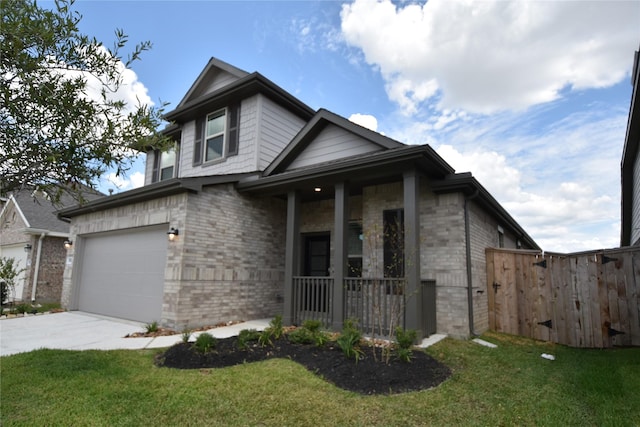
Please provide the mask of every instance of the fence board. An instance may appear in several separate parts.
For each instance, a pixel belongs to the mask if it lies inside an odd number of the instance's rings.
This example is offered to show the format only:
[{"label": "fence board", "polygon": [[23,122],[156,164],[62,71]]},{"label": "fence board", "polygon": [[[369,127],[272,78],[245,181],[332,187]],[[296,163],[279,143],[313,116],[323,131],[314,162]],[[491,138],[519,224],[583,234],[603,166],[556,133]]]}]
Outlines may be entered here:
[{"label": "fence board", "polygon": [[607,347],[625,345],[640,345],[640,293],[638,287],[640,280],[640,248],[621,248],[617,250],[597,251],[575,254],[549,254],[492,248],[487,250],[487,272],[489,325],[492,330],[550,341],[577,347]]}]

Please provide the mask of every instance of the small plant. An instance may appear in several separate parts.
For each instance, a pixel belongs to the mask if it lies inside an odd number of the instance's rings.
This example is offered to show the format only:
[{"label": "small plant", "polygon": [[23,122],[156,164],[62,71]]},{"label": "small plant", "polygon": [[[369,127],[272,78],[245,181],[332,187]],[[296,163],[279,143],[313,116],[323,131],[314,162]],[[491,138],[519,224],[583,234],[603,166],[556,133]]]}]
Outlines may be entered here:
[{"label": "small plant", "polygon": [[202,353],[207,353],[215,348],[217,343],[217,339],[212,335],[206,332],[199,334],[196,340],[194,345],[197,350]]},{"label": "small plant", "polygon": [[322,323],[317,320],[306,320],[302,326],[289,333],[288,336],[290,342],[298,344],[314,344],[319,347],[324,346],[329,340],[329,336],[324,332],[320,330]]},{"label": "small plant", "polygon": [[153,321],[153,322],[146,324],[145,327],[147,333],[153,333],[158,332],[158,328],[159,329],[157,321]]},{"label": "small plant", "polygon": [[270,329],[274,339],[279,339],[283,336],[284,332],[284,330],[282,321],[282,317],[281,315],[277,315],[271,321],[269,325],[269,329]]},{"label": "small plant", "polygon": [[261,335],[261,333],[254,329],[244,329],[240,331],[240,332],[237,338],[237,346],[239,349],[243,349],[247,348],[249,342],[258,341]]},{"label": "small plant", "polygon": [[342,331],[336,342],[343,352],[344,355],[348,358],[353,358],[357,361],[360,359],[363,353],[360,349],[359,346],[362,336],[360,332],[357,328],[355,320],[347,319],[344,323]]},{"label": "small plant", "polygon": [[273,319],[271,320],[268,327],[263,330],[258,339],[260,346],[273,345],[273,340],[279,339],[283,336],[284,332],[284,328],[282,322],[282,315],[278,315]]},{"label": "small plant", "polygon": [[192,335],[191,330],[186,327],[182,330],[181,337],[183,343],[188,343]]},{"label": "small plant", "polygon": [[32,311],[33,310],[32,304],[22,303],[15,306],[14,311],[16,313],[28,313]]},{"label": "small plant", "polygon": [[405,330],[404,331],[401,327],[397,327],[395,333],[396,340],[397,344],[396,355],[399,360],[406,362],[410,362],[412,355],[412,346],[416,339],[417,335],[417,331],[409,329]]},{"label": "small plant", "polygon": [[264,347],[268,345],[273,346],[273,342],[272,338],[273,336],[272,332],[269,328],[265,328],[260,334],[258,338],[258,341],[261,346]]}]

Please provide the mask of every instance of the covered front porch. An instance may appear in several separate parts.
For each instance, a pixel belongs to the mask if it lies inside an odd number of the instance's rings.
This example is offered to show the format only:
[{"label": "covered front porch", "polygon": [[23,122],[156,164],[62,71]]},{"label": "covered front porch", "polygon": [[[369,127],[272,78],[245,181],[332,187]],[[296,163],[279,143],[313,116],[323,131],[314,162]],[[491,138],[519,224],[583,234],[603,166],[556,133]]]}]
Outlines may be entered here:
[{"label": "covered front porch", "polygon": [[[433,277],[423,277],[420,272],[428,271],[421,256],[421,241],[429,236],[423,236],[420,220],[420,205],[429,194],[429,182],[433,179],[440,179],[454,171],[428,145],[373,152],[343,160],[288,170],[291,161],[285,156],[268,168],[260,179],[243,181],[237,186],[240,191],[264,197],[277,197],[286,199],[285,270],[283,300],[283,320],[285,324],[300,324],[307,319],[318,319],[329,329],[340,331],[346,319],[356,319],[365,333],[392,332],[396,325],[417,331],[418,340],[436,332],[436,292]],[[294,158],[295,151],[292,147],[290,156]]]}]

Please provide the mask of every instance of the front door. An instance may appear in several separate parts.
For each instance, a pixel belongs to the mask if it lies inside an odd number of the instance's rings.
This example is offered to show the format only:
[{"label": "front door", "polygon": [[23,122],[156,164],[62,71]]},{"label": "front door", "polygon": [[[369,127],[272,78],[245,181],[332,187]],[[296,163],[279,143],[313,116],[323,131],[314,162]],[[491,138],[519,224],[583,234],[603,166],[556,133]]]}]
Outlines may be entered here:
[{"label": "front door", "polygon": [[305,276],[329,276],[330,256],[330,234],[324,233],[320,234],[309,235],[304,237],[304,266],[303,271]]}]

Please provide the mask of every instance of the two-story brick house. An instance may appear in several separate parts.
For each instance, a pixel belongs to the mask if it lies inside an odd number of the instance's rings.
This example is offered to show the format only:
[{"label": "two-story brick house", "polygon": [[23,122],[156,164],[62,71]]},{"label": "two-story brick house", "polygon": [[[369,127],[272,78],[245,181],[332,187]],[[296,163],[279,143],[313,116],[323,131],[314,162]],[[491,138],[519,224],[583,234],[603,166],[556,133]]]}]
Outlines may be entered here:
[{"label": "two-story brick house", "polygon": [[436,331],[462,337],[488,328],[486,280],[484,248],[498,246],[539,249],[533,240],[470,174],[458,174],[428,145],[408,146],[359,126],[329,111],[312,109],[258,73],[248,73],[212,58],[177,107],[165,117],[173,123],[164,131],[176,140],[176,150],[167,153],[147,152],[146,186],[60,212],[60,216],[71,219],[70,265],[66,268],[62,303],[69,308],[180,328],[206,325],[229,320],[263,318],[283,314],[285,323],[298,323],[307,318],[320,318],[329,327],[340,328],[344,318],[355,317],[366,327],[377,309],[380,317],[392,316],[394,303],[402,303],[402,322],[423,336]]}]

